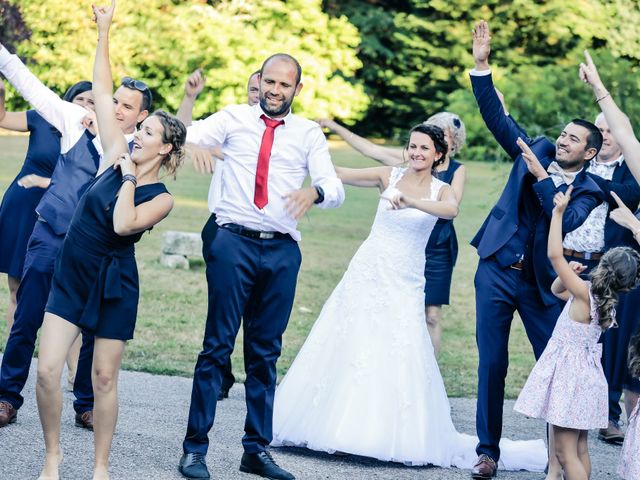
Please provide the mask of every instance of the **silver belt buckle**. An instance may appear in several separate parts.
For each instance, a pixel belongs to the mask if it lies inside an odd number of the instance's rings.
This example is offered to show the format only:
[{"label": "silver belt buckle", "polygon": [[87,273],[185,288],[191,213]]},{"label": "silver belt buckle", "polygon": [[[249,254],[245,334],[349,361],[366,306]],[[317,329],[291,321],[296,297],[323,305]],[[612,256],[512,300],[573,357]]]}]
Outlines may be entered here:
[{"label": "silver belt buckle", "polygon": [[273,239],[275,235],[273,232],[263,232],[261,231],[259,235],[259,238],[262,239]]},{"label": "silver belt buckle", "polygon": [[584,255],[584,259],[589,260],[593,259],[592,258],[592,253],[590,252],[585,252]]}]

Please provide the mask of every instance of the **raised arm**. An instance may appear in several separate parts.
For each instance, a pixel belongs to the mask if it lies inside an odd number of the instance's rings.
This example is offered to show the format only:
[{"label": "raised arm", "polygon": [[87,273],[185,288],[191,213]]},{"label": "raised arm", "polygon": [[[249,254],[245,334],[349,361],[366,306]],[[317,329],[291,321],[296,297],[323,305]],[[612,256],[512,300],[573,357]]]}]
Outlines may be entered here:
[{"label": "raised arm", "polygon": [[549,230],[547,255],[562,285],[556,284],[554,290],[561,291],[562,286],[573,296],[577,299],[588,304],[589,300],[589,288],[586,282],[582,280],[565,259],[563,251],[562,217],[569,203],[573,187],[569,186],[566,193],[558,192],[554,197],[554,207]]},{"label": "raised arm", "polygon": [[383,167],[357,168],[335,167],[336,173],[343,184],[361,187],[376,187],[382,192],[387,186],[391,170],[391,167]]},{"label": "raised arm", "polygon": [[634,214],[625,204],[615,192],[611,192],[611,194],[617,203],[617,207],[610,212],[610,218],[620,225],[632,231],[635,241],[640,243],[640,221]]},{"label": "raised arm", "polygon": [[635,179],[640,183],[640,143],[635,135],[631,124],[628,118],[617,105],[601,80],[596,67],[589,53],[585,50],[585,63],[580,63],[579,73],[581,80],[588,84],[592,87],[596,100],[604,115],[614,138],[620,147],[624,156],[626,162]]},{"label": "raised arm", "polygon": [[327,119],[322,119],[317,122],[323,127],[327,128],[338,135],[353,148],[362,154],[387,166],[396,166],[405,162],[403,155],[403,149],[387,147],[377,145],[370,141],[353,133],[333,120]]},{"label": "raised arm", "polygon": [[[55,93],[48,88],[33,75],[17,56],[11,54],[0,42],[0,71],[25,100],[30,103],[37,112],[63,135],[63,143],[67,133],[77,128],[86,111],[83,107],[63,100]],[[72,139],[74,144],[76,139]]]},{"label": "raised arm", "polygon": [[185,84],[185,90],[181,104],[176,115],[187,127],[192,124],[193,110],[195,100],[202,91],[205,85],[205,78],[201,69],[196,69],[188,78]]},{"label": "raised arm", "polygon": [[28,128],[26,112],[7,112],[5,108],[5,89],[4,82],[0,80],[0,128],[8,129],[8,130],[24,132],[28,131]]},{"label": "raised arm", "polygon": [[515,159],[521,152],[516,142],[519,137],[523,138],[527,144],[531,142],[526,133],[511,116],[507,115],[493,84],[488,60],[491,48],[491,38],[488,23],[480,20],[473,30],[473,55],[475,63],[475,67],[470,73],[473,90],[480,112],[487,127],[501,146],[511,158]]},{"label": "raised arm", "polygon": [[96,22],[98,31],[98,40],[93,72],[93,90],[98,129],[104,153],[104,159],[99,173],[110,167],[122,154],[129,153],[128,145],[121,129],[116,120],[113,98],[113,83],[109,55],[109,32],[115,7],[115,0],[112,0],[110,7],[101,7],[93,6],[94,18]]}]

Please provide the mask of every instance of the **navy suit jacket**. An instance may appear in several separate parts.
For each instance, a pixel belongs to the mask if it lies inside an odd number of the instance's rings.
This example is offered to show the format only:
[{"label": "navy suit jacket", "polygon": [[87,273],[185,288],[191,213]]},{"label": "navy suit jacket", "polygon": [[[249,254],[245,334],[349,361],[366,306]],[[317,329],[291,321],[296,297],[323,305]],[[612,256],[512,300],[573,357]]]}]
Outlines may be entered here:
[{"label": "navy suit jacket", "polygon": [[[498,201],[471,242],[482,259],[486,259],[496,254],[514,236],[523,220],[519,210],[520,201],[538,201],[534,208],[540,212],[540,216],[534,226],[531,250],[533,257],[528,264],[532,265],[534,277],[543,301],[547,305],[557,304],[557,300],[550,290],[551,284],[556,275],[547,256],[548,231],[553,208],[553,196],[559,191],[566,191],[567,185],[563,184],[556,188],[551,177],[537,182],[528,170],[516,141],[520,137],[528,144],[542,165],[546,169],[555,158],[555,145],[546,138],[540,136],[532,141],[512,117],[506,115],[493,86],[491,75],[477,76],[472,75],[471,79],[474,93],[482,116],[487,126],[502,147],[514,161],[508,180]],[[583,223],[592,209],[602,202],[604,195],[594,180],[583,169],[574,180],[572,197],[563,217],[563,234],[572,231]],[[526,187],[532,183],[535,196],[522,194]]]},{"label": "navy suit jacket", "polygon": [[[611,180],[606,180],[594,174],[588,173],[591,177],[598,185],[605,195],[605,201],[609,203],[609,212],[617,207],[617,203],[611,195],[611,191],[615,192],[620,198],[632,211],[636,210],[640,202],[640,186],[631,173],[626,163],[623,163],[614,169],[614,172]],[[640,247],[633,237],[632,232],[628,229],[619,225],[608,216],[605,223],[605,250],[618,246],[627,246],[636,249]]]}]

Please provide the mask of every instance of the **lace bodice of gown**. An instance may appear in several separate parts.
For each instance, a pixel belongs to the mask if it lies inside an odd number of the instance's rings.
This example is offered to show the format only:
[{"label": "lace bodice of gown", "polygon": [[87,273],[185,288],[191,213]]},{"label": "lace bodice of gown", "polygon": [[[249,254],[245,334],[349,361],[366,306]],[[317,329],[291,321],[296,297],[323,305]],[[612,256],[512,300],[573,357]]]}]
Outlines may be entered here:
[{"label": "lace bodice of gown", "polygon": [[[424,251],[430,234],[439,218],[414,208],[408,208],[397,210],[392,209],[390,204],[387,200],[380,198],[376,214],[368,240],[374,242],[380,250],[380,254],[393,257],[398,263],[398,267],[412,269],[422,274],[424,267]],[[394,167],[390,176],[389,185],[385,192],[395,188],[407,169]],[[423,198],[437,200],[440,189],[445,183],[432,176],[430,195]]]}]

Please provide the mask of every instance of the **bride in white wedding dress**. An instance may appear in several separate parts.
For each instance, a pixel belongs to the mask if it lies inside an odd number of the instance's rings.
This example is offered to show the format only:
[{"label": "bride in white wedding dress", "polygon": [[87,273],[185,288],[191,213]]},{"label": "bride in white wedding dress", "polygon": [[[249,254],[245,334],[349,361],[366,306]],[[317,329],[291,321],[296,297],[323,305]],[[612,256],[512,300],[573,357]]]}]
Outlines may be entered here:
[{"label": "bride in white wedding dress", "polygon": [[[413,465],[432,465],[471,468],[476,458],[475,447],[478,438],[456,432],[451,419],[449,402],[426,326],[424,308],[424,251],[430,233],[438,218],[453,218],[458,214],[457,200],[450,186],[432,176],[432,170],[447,148],[442,130],[435,126],[422,124],[412,129],[407,148],[409,168],[383,167],[360,169],[337,168],[338,174],[345,184],[379,188],[382,193],[370,235],[358,249],[343,277],[325,304],[301,350],[276,391],[273,418],[273,445],[300,446],[331,453],[338,451]],[[506,440],[501,443],[503,467],[541,471],[546,463],[546,450],[542,441],[512,442]]]}]

